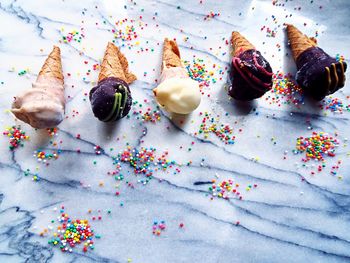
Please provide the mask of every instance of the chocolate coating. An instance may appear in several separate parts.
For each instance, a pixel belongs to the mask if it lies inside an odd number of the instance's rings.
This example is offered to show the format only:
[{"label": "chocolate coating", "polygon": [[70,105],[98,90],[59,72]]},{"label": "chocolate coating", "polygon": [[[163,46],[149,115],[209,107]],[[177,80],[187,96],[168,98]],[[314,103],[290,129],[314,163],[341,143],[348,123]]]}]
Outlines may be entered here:
[{"label": "chocolate coating", "polygon": [[260,52],[252,49],[253,50],[247,50],[243,52],[237,57],[233,57],[231,67],[230,77],[231,85],[228,90],[228,95],[238,100],[246,101],[261,97],[263,95],[272,88],[272,78],[273,74],[272,69],[268,61],[262,56]]},{"label": "chocolate coating", "polygon": [[120,119],[127,115],[131,109],[132,99],[129,87],[127,83],[121,79],[112,77],[108,77],[99,82],[97,86],[91,89],[89,97],[94,115],[101,121],[107,122],[111,121],[115,121]]},{"label": "chocolate coating", "polygon": [[300,54],[296,62],[298,71],[296,75],[296,79],[298,83],[304,90],[308,94],[313,98],[317,100],[322,100],[326,96],[335,92],[344,86],[345,80],[345,72],[347,68],[347,64],[344,62],[340,62],[335,59],[331,57],[320,48],[318,47],[311,47]]}]

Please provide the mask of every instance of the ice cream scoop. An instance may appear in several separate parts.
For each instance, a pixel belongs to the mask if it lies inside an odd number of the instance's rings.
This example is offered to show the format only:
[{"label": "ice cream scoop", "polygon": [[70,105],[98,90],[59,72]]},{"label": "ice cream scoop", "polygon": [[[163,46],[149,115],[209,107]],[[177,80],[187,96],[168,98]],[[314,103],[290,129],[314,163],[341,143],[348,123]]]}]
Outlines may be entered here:
[{"label": "ice cream scoop", "polygon": [[57,126],[63,120],[65,107],[64,88],[64,79],[62,71],[61,56],[59,47],[55,46],[54,47],[51,53],[50,53],[38,75],[36,82],[33,84],[31,89],[26,90],[23,94],[16,96],[12,106],[12,113],[19,119],[29,124],[33,127],[38,129],[45,128],[52,128]]},{"label": "ice cream scoop", "polygon": [[233,49],[233,55],[230,74],[229,76],[231,84],[228,90],[228,94],[235,99],[245,101],[256,99],[262,96],[272,88],[272,78],[273,74],[272,69],[269,63],[253,45],[243,36],[238,32],[232,32],[232,36],[231,41]]},{"label": "ice cream scoop", "polygon": [[114,44],[108,43],[102,63],[97,86],[91,89],[89,97],[94,115],[101,121],[107,122],[119,120],[127,115],[131,108],[132,99],[129,84],[136,80],[136,76],[130,72],[129,72],[127,59]]},{"label": "ice cream scoop", "polygon": [[345,73],[348,65],[345,62],[339,61],[329,55],[322,49],[317,46],[316,40],[307,36],[298,30],[295,26],[288,24],[286,29],[293,56],[297,66],[296,81],[304,90],[309,95],[316,100],[321,100],[326,96],[335,92],[345,86]]},{"label": "ice cream scoop", "polygon": [[160,84],[153,91],[158,103],[168,111],[173,113],[184,114],[188,114],[195,110],[199,105],[201,100],[201,96],[198,83],[190,78],[186,70],[181,63],[180,55],[178,47],[175,41],[169,40],[166,38],[164,41],[162,71],[160,79]]}]

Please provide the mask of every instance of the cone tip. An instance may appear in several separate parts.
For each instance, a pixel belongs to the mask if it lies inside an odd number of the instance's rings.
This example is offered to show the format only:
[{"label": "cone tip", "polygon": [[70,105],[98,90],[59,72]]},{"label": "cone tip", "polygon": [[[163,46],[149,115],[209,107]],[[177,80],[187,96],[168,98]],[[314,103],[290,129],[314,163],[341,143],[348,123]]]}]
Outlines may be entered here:
[{"label": "cone tip", "polygon": [[53,46],[53,51],[60,51],[60,48],[58,46],[54,45]]}]

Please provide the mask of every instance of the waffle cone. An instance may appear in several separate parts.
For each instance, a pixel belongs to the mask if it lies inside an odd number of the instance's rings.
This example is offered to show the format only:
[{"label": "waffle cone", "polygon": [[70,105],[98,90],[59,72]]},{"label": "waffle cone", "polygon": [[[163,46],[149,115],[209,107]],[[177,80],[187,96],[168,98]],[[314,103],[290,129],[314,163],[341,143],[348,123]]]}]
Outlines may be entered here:
[{"label": "waffle cone", "polygon": [[291,48],[294,60],[296,61],[300,54],[310,47],[314,47],[317,46],[317,42],[314,38],[310,38],[297,29],[294,25],[287,24],[287,34],[288,38]]},{"label": "waffle cone", "polygon": [[130,72],[128,66],[128,62],[125,56],[120,52],[119,48],[114,45],[113,43],[109,42],[107,46],[101,66],[101,70],[99,74],[98,81],[99,82],[106,78],[111,77],[119,78],[123,80],[129,84],[136,80],[136,76]]},{"label": "waffle cone", "polygon": [[60,52],[60,48],[54,45],[53,49],[45,61],[38,75],[36,82],[38,83],[42,83],[47,82],[48,79],[54,79],[63,85],[64,83],[64,78],[62,70],[61,56]]},{"label": "waffle cone", "polygon": [[238,32],[237,31],[233,31],[232,33],[231,42],[233,49],[233,56],[237,56],[241,53],[247,50],[255,49],[255,47],[243,36]]},{"label": "waffle cone", "polygon": [[180,52],[177,44],[176,41],[170,40],[167,39],[169,38],[165,38],[163,46],[163,54],[162,58],[163,60],[162,67],[183,67],[180,56]]}]

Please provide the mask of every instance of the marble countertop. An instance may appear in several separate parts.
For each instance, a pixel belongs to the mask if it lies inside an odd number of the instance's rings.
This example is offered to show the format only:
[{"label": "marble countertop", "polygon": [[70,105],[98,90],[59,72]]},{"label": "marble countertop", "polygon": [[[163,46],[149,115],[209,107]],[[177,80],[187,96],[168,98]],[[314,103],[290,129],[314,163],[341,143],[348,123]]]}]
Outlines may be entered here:
[{"label": "marble countertop", "polygon": [[[0,125],[3,132],[8,126],[19,125],[30,138],[14,151],[9,150],[9,137],[0,135],[0,262],[7,262],[304,262],[350,262],[350,194],[350,152],[346,138],[350,133],[349,83],[331,97],[343,103],[334,113],[331,101],[315,102],[296,94],[294,99],[275,90],[249,104],[240,104],[229,99],[225,91],[230,55],[228,41],[233,30],[240,31],[259,49],[271,64],[274,72],[295,74],[296,69],[287,44],[283,23],[292,23],[311,36],[317,36],[319,45],[332,56],[343,55],[348,63],[350,55],[349,1],[294,1],[134,0],[69,1],[65,0],[36,1],[0,0]],[[53,45],[59,45],[61,49],[66,88],[66,117],[51,137],[46,130],[35,130],[14,118],[9,111],[13,97],[30,86]],[[194,67],[201,65],[208,71],[204,75],[202,104],[188,117],[171,116],[162,110],[157,111],[152,91],[159,76],[162,41],[164,37],[177,38],[182,58]],[[139,79],[131,85],[133,98],[136,102],[129,117],[117,123],[103,124],[93,117],[87,94],[98,77],[98,66],[108,41],[114,41],[129,60],[131,69]],[[72,218],[88,219],[95,234],[95,248],[83,253],[81,245],[66,253],[48,242],[56,230],[61,207]],[[311,136],[312,132],[326,132],[340,141],[333,157],[326,157],[320,173],[317,161],[302,162],[303,154],[294,154],[297,138]],[[128,148],[140,151],[145,149],[156,158],[149,165],[154,175],[136,174],[130,164],[117,160],[118,153]],[[211,190],[223,181],[232,183],[240,194],[231,193],[226,201]],[[219,132],[198,133],[205,114],[207,127],[215,123]],[[45,163],[37,160],[35,150],[57,155]],[[153,163],[158,157],[166,163],[163,168]],[[158,222],[159,236],[153,233],[154,220]],[[225,143],[219,136],[229,136],[232,143]],[[226,133],[220,132],[220,125],[226,125]],[[162,219],[166,229],[159,228]]]}]

